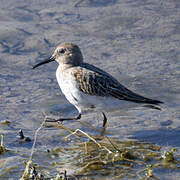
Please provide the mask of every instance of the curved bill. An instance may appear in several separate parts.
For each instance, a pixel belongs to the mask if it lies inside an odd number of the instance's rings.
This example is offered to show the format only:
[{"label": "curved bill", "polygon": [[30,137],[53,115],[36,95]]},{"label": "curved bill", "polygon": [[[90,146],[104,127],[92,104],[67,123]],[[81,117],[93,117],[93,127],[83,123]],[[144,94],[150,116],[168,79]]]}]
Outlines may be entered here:
[{"label": "curved bill", "polygon": [[55,61],[55,57],[53,56],[52,56],[46,60],[43,61],[39,63],[34,66],[33,65],[33,69],[35,69],[37,67],[50,62]]}]

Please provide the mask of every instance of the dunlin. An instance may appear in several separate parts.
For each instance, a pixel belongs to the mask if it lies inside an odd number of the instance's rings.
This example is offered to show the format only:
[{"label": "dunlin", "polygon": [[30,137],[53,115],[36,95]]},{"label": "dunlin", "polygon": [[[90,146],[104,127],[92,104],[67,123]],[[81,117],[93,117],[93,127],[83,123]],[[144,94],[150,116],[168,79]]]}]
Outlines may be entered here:
[{"label": "dunlin", "polygon": [[84,62],[82,54],[80,49],[77,45],[70,43],[63,43],[58,45],[54,52],[52,56],[46,60],[34,66],[33,69],[41,65],[54,61],[58,62],[59,65],[56,71],[56,77],[59,85],[63,93],[69,102],[74,105],[77,109],[79,113],[78,117],[68,118],[63,118],[56,120],[46,120],[49,122],[54,122],[68,120],[75,120],[80,119],[83,111],[87,109],[92,109],[100,111],[103,113],[104,120],[103,123],[103,127],[106,125],[107,119],[104,112],[112,106],[114,105],[117,106],[124,101],[136,103],[156,105],[162,103],[161,101],[150,99],[137,94],[128,89],[119,83],[116,79],[106,72],[94,66]]}]

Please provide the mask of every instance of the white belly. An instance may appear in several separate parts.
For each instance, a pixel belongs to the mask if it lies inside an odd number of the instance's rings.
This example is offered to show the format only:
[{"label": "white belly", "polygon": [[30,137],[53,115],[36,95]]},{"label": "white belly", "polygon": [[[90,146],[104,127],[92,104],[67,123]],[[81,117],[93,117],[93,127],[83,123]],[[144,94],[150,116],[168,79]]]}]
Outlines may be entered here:
[{"label": "white belly", "polygon": [[62,73],[62,70],[61,72],[59,66],[56,72],[56,77],[59,85],[61,89],[61,90],[69,102],[75,106],[78,110],[80,113],[85,109],[89,108],[93,105],[87,100],[89,99],[85,98],[83,93],[79,90],[74,76],[72,76],[70,71],[66,71],[65,73]]},{"label": "white belly", "polygon": [[98,110],[108,111],[112,109],[117,109],[123,106],[127,106],[132,105],[132,103],[124,101],[119,100],[112,97],[105,97],[93,96],[86,94],[79,90],[76,82],[74,77],[71,75],[70,71],[65,71],[67,72],[63,74],[59,67],[58,68],[56,72],[56,77],[59,85],[63,93],[69,102],[75,106],[78,110],[80,113],[85,110],[88,109],[96,108]]}]

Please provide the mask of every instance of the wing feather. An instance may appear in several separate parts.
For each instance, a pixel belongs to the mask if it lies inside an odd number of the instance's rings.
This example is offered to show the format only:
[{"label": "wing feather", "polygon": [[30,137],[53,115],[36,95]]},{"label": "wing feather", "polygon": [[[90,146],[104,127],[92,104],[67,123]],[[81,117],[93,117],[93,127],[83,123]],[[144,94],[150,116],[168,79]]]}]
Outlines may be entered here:
[{"label": "wing feather", "polygon": [[74,71],[74,76],[76,79],[78,86],[79,89],[86,94],[92,95],[95,96],[103,96],[101,97],[107,96],[116,98],[120,100],[132,101],[133,102],[139,103],[158,104],[163,102],[161,102],[157,100],[154,100],[150,99],[137,94],[128,89],[124,86],[119,83],[116,79],[107,73],[96,67],[88,64],[85,64],[84,66],[76,70],[78,71]]}]

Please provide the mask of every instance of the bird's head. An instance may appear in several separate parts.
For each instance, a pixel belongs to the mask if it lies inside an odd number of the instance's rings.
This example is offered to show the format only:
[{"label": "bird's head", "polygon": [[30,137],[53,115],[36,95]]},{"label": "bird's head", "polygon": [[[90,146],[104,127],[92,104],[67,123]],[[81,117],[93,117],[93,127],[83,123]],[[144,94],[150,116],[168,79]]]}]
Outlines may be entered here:
[{"label": "bird's head", "polygon": [[59,63],[59,65],[63,65],[76,66],[80,65],[83,61],[83,57],[79,47],[77,45],[70,43],[63,43],[59,45],[58,45],[51,57],[39,63],[33,67],[33,69],[39,66],[50,62],[55,61]]}]

